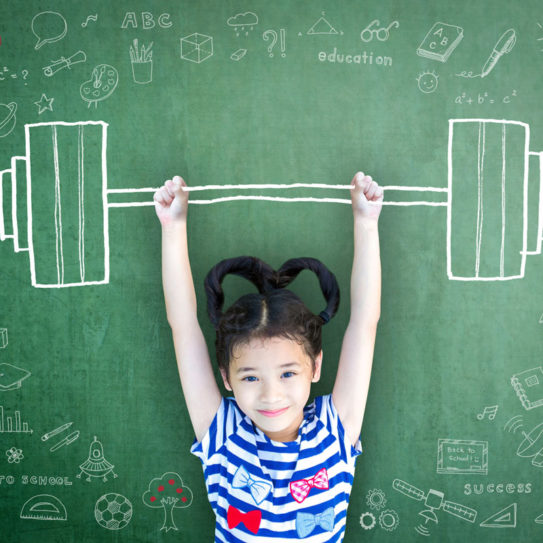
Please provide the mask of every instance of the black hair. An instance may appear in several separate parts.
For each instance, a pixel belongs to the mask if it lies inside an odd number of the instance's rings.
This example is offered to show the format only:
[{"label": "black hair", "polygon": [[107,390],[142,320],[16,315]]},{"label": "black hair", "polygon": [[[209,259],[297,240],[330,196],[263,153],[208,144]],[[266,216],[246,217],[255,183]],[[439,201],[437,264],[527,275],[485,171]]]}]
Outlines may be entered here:
[{"label": "black hair", "polygon": [[[265,262],[255,257],[241,256],[221,261],[215,265],[206,276],[204,284],[207,300],[207,308],[210,319],[216,330],[216,350],[218,365],[228,374],[229,364],[235,347],[243,344],[255,338],[285,337],[299,342],[313,362],[321,350],[321,328],[336,314],[340,299],[339,286],[333,273],[319,260],[312,258],[295,258],[287,261],[276,271]],[[297,295],[285,288],[305,269],[312,271],[317,275],[322,292],[327,302],[326,308],[317,315],[311,312]],[[229,274],[240,276],[250,281],[257,287],[258,293],[252,293],[242,296],[223,313],[224,295],[222,284],[224,277]]]}]

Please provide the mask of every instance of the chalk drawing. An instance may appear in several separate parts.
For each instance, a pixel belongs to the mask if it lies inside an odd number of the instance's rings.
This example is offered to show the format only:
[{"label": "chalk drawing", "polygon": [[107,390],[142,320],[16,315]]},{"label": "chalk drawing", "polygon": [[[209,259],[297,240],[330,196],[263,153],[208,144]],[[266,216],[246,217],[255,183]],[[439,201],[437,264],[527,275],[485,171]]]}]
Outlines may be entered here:
[{"label": "chalk drawing", "polygon": [[0,103],[0,138],[5,137],[12,133],[15,127],[16,123],[16,117],[17,105],[14,101],[6,104],[4,103]]},{"label": "chalk drawing", "polygon": [[463,29],[457,26],[438,22],[436,22],[427,34],[417,49],[417,55],[445,63],[463,38]]},{"label": "chalk drawing", "polygon": [[107,64],[101,64],[92,69],[91,79],[82,83],[80,87],[80,94],[82,99],[88,102],[89,109],[93,105],[97,108],[97,103],[106,99],[114,92],[118,84],[119,76],[116,68]]},{"label": "chalk drawing", "polygon": [[373,489],[367,492],[366,498],[366,502],[368,506],[372,509],[377,510],[384,508],[387,502],[385,494],[381,489]]},{"label": "chalk drawing", "polygon": [[109,493],[100,497],[95,504],[94,515],[98,524],[104,528],[110,530],[119,530],[126,527],[129,523],[132,517],[133,511],[132,503],[123,495],[116,493]]},{"label": "chalk drawing", "polygon": [[[8,329],[6,328],[0,328],[0,349],[5,349],[8,345]],[[1,199],[0,201],[0,208],[1,206]],[[1,188],[1,182],[0,184],[0,190]]]},{"label": "chalk drawing", "polygon": [[130,47],[129,51],[131,62],[133,78],[134,83],[145,84],[152,82],[153,66],[153,62],[152,58],[153,52],[152,50],[153,42],[146,46],[144,45],[138,46],[138,40],[136,37]]},{"label": "chalk drawing", "polygon": [[190,488],[184,484],[180,474],[173,472],[166,472],[160,477],[151,480],[147,490],[142,497],[143,503],[147,506],[153,508],[164,508],[164,521],[161,529],[167,532],[171,529],[178,530],[173,517],[173,513],[174,509],[185,508],[191,505],[193,498],[193,494]]},{"label": "chalk drawing", "polygon": [[324,16],[326,12],[322,12],[322,16],[310,27],[306,33],[308,35],[334,35],[343,34],[343,32],[338,32],[329,22]]},{"label": "chalk drawing", "polygon": [[365,530],[369,530],[373,529],[376,525],[376,519],[374,514],[370,512],[363,512],[360,517],[360,522],[359,520],[361,527]]},{"label": "chalk drawing", "polygon": [[380,41],[387,41],[390,37],[390,28],[399,28],[399,21],[394,21],[386,27],[376,28],[380,24],[379,20],[375,19],[361,32],[360,36],[361,40],[367,43],[371,41],[375,38]]},{"label": "chalk drawing", "polygon": [[[263,38],[266,42],[271,40],[271,42],[267,49],[270,57],[274,57],[273,50],[278,40],[278,35],[276,31],[272,29],[267,29],[263,34]],[[281,57],[286,57],[286,30],[282,27],[279,32],[280,46],[281,53]]]},{"label": "chalk drawing", "polygon": [[41,436],[41,441],[46,441],[67,429],[74,423],[70,422],[62,425],[48,432]]},{"label": "chalk drawing", "polygon": [[60,441],[49,449],[51,450],[49,451],[53,452],[64,446],[68,446],[69,445],[78,439],[80,435],[80,431],[75,431],[65,437]]},{"label": "chalk drawing", "polygon": [[394,510],[390,509],[386,509],[380,513],[379,518],[379,524],[381,528],[387,531],[392,532],[398,527],[399,523],[399,517],[398,513]]},{"label": "chalk drawing", "polygon": [[213,37],[204,34],[194,33],[180,39],[181,49],[181,58],[188,61],[199,64],[212,57],[214,53],[213,48]]},{"label": "chalk drawing", "polygon": [[480,524],[481,527],[494,528],[515,528],[517,520],[517,505],[518,504],[514,503],[492,515]]},{"label": "chalk drawing", "polygon": [[420,91],[427,94],[435,92],[438,86],[438,80],[439,76],[435,72],[425,71],[420,74],[417,78],[418,87]]},{"label": "chalk drawing", "polygon": [[114,469],[114,465],[107,461],[104,456],[102,443],[94,435],[94,439],[89,448],[89,454],[87,460],[80,465],[80,473],[75,476],[79,478],[84,474],[87,475],[87,481],[91,481],[91,478],[101,478],[105,483],[107,480],[107,475],[112,474],[114,478],[118,477],[113,470]]},{"label": "chalk drawing", "polygon": [[477,420],[484,420],[486,415],[487,417],[488,415],[488,419],[492,421],[495,417],[497,413],[499,406],[497,405],[493,405],[495,406],[488,406],[484,407],[483,412],[478,414],[477,415]]},{"label": "chalk drawing", "polygon": [[466,105],[476,105],[491,104],[506,105],[512,103],[517,98],[518,94],[517,89],[512,89],[512,91],[500,98],[490,95],[488,91],[480,92],[475,95],[473,95],[467,92],[463,92],[455,97],[454,102],[455,104]]},{"label": "chalk drawing", "polygon": [[253,12],[245,12],[243,13],[239,13],[233,16],[228,18],[227,25],[233,28],[236,33],[236,36],[239,37],[241,33],[245,32],[245,36],[248,36],[249,32],[253,30],[254,26],[258,24],[258,16]]},{"label": "chalk drawing", "polygon": [[13,416],[6,416],[4,419],[4,407],[0,404],[0,433],[33,433],[33,430],[29,428],[29,426],[27,422],[22,421],[20,411],[16,410]]},{"label": "chalk drawing", "polygon": [[517,430],[523,428],[523,417],[519,415],[516,416],[512,418],[505,424],[504,429],[510,433],[511,433],[515,434]]},{"label": "chalk drawing", "polygon": [[28,371],[8,363],[0,363],[0,392],[2,392],[19,389],[23,381],[29,377],[32,374]]},{"label": "chalk drawing", "polygon": [[20,463],[21,460],[24,459],[23,451],[22,450],[15,447],[11,447],[10,449],[6,451],[6,455],[8,458],[8,462],[11,463]]},{"label": "chalk drawing", "polygon": [[521,432],[524,437],[523,441],[520,444],[517,449],[517,456],[527,458],[532,458],[531,462],[534,467],[541,468],[543,467],[543,423],[540,423],[527,433],[523,431]]},{"label": "chalk drawing", "polygon": [[247,49],[241,48],[231,54],[230,59],[234,61],[238,61],[242,59],[246,54],[247,53]]},{"label": "chalk drawing", "polygon": [[410,484],[399,479],[395,479],[392,484],[393,488],[399,492],[417,501],[424,501],[424,505],[428,508],[418,513],[425,519],[425,523],[418,526],[414,529],[421,535],[429,537],[430,533],[427,523],[432,522],[437,525],[438,523],[438,518],[435,511],[442,510],[458,518],[472,523],[476,521],[477,511],[468,507],[444,499],[444,494],[431,488],[427,494]]},{"label": "chalk drawing", "polygon": [[71,56],[67,58],[63,56],[58,59],[53,61],[49,65],[42,67],[43,74],[48,77],[52,77],[56,73],[61,70],[66,68],[71,69],[72,66],[79,63],[86,62],[87,59],[84,51],[79,50]]},{"label": "chalk drawing", "polygon": [[[538,21],[537,25],[541,32],[542,30],[543,32],[543,27]],[[539,42],[543,41],[543,37],[538,37],[540,38],[537,38],[538,43]],[[543,51],[543,49],[540,49],[540,51]]]},{"label": "chalk drawing", "polygon": [[444,474],[473,474],[488,475],[488,442],[484,441],[449,439],[439,439],[437,451],[437,473]]},{"label": "chalk drawing", "polygon": [[530,410],[539,407],[543,405],[543,366],[538,366],[516,374],[511,377],[511,383],[521,403],[526,410]]},{"label": "chalk drawing", "polygon": [[34,102],[34,103],[38,108],[38,114],[40,115],[47,110],[53,111],[53,104],[54,98],[47,98],[47,96],[43,93],[39,101]]},{"label": "chalk drawing", "polygon": [[543,514],[541,515],[540,515],[534,519],[534,522],[538,524],[543,524]]},{"label": "chalk drawing", "polygon": [[463,72],[456,74],[458,77],[471,78],[483,78],[488,76],[502,56],[509,53],[513,48],[516,42],[516,31],[513,29],[508,29],[502,34],[493,48],[480,73],[475,75],[473,72]]},{"label": "chalk drawing", "polygon": [[65,506],[57,497],[46,494],[41,494],[32,497],[23,504],[20,514],[20,519],[27,519],[49,521],[67,521],[67,514]]},{"label": "chalk drawing", "polygon": [[36,50],[48,43],[54,43],[64,38],[67,32],[67,24],[65,18],[59,13],[51,11],[44,11],[34,16],[31,23],[31,30],[38,40],[35,45]]},{"label": "chalk drawing", "polygon": [[98,19],[98,14],[93,14],[95,15],[89,15],[84,22],[80,23],[83,28],[86,28],[88,25],[90,21],[92,21],[96,22]]}]

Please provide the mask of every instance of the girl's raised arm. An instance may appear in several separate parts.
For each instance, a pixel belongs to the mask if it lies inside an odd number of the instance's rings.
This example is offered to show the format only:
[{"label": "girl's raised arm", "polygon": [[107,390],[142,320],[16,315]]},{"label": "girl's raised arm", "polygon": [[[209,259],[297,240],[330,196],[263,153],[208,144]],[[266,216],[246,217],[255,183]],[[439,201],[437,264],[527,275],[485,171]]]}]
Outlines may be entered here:
[{"label": "girl's raised arm", "polygon": [[167,181],[154,195],[155,209],[162,226],[162,267],[163,285],[168,321],[172,330],[178,368],[185,399],[197,440],[201,441],[208,429],[220,405],[221,395],[215,379],[206,343],[197,319],[197,306],[188,253],[187,236],[187,226],[188,192],[182,189],[186,185],[181,177],[177,176]]},{"label": "girl's raised arm", "polygon": [[378,228],[378,221],[383,199],[383,189],[370,177],[359,172],[353,177],[351,195],[354,219],[354,255],[351,282],[351,313],[349,323],[344,336],[337,375],[333,391],[333,401],[348,437],[354,446],[360,435],[369,387],[377,325],[380,315],[381,273]]}]

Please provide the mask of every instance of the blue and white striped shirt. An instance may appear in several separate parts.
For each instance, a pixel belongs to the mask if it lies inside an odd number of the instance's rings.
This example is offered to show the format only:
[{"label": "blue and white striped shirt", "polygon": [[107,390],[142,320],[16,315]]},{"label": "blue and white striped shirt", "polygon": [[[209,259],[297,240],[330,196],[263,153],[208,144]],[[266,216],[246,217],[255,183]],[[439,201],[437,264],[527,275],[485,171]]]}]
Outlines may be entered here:
[{"label": "blue and white striped shirt", "polygon": [[346,436],[331,395],[319,397],[304,409],[304,416],[297,439],[291,442],[279,442],[271,440],[240,410],[234,398],[224,398],[208,431],[201,442],[195,442],[190,451],[202,460],[209,501],[216,515],[215,542],[247,542],[258,543],[270,541],[303,539],[306,543],[341,542],[344,536],[347,508],[352,487],[356,457],[362,452],[360,440],[354,448]]}]

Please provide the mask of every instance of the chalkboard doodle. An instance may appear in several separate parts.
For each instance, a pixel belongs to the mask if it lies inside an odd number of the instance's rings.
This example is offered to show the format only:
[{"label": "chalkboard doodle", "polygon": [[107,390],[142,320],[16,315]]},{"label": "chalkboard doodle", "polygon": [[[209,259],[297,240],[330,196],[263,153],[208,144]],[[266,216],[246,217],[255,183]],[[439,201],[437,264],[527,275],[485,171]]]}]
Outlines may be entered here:
[{"label": "chalkboard doodle", "polygon": [[435,92],[438,86],[438,75],[433,71],[425,71],[420,74],[417,79],[418,87],[420,91],[427,94]]},{"label": "chalkboard doodle", "polygon": [[[274,56],[273,51],[278,39],[278,35],[276,31],[272,29],[267,29],[263,34],[263,38],[265,42],[271,40],[271,44],[267,48],[269,56],[272,57]],[[280,38],[280,43],[281,57],[286,57],[286,30],[282,27],[279,34]]]},{"label": "chalkboard doodle", "polygon": [[505,424],[504,429],[505,430],[511,433],[515,434],[517,430],[523,428],[523,417],[519,415],[516,416],[512,418]]},{"label": "chalkboard doodle", "polygon": [[528,433],[522,432],[524,439],[520,444],[517,450],[517,456],[528,458],[532,458],[532,465],[539,468],[543,468],[543,423],[536,426]]},{"label": "chalkboard doodle", "polygon": [[398,527],[399,523],[399,516],[396,511],[391,509],[388,509],[381,512],[379,516],[379,524],[381,528],[387,531],[392,532]]},{"label": "chalkboard doodle", "polygon": [[430,532],[427,526],[430,521],[438,525],[438,518],[435,511],[442,510],[460,519],[473,523],[475,522],[477,515],[477,511],[471,508],[446,500],[442,492],[432,489],[430,489],[426,495],[423,491],[412,485],[399,479],[395,479],[392,484],[393,488],[399,492],[417,501],[424,500],[424,504],[427,508],[420,512],[419,515],[425,518],[425,524],[422,524],[414,529],[421,535],[429,536]]},{"label": "chalkboard doodle", "polygon": [[438,439],[437,462],[437,473],[444,474],[475,474],[488,475],[488,442],[484,441],[448,439]]},{"label": "chalkboard doodle", "polygon": [[498,404],[493,406],[488,406],[484,407],[483,412],[477,414],[477,420],[484,420],[486,415],[490,421],[494,420],[495,417],[499,408]]},{"label": "chalkboard doodle", "polygon": [[245,31],[245,36],[248,36],[249,32],[253,30],[254,26],[258,24],[258,17],[255,13],[251,12],[246,12],[240,13],[228,18],[227,25],[231,27],[235,30],[237,38],[241,35],[239,34]]},{"label": "chalkboard doodle", "polygon": [[53,521],[67,521],[67,512],[65,506],[57,497],[46,494],[41,494],[33,497],[26,501],[21,509],[20,516],[21,519],[27,519]]},{"label": "chalkboard doodle", "polygon": [[21,388],[22,381],[28,378],[31,374],[31,372],[8,363],[0,363],[0,392],[15,390]]},{"label": "chalkboard doodle", "polygon": [[0,349],[5,349],[8,345],[8,329],[6,328],[0,328]]},{"label": "chalkboard doodle", "polygon": [[514,503],[492,515],[485,520],[480,524],[481,527],[494,528],[515,528],[517,520],[517,505],[518,504]]},{"label": "chalkboard doodle", "polygon": [[379,20],[375,19],[361,32],[360,36],[361,40],[367,43],[371,41],[375,38],[380,41],[387,41],[390,37],[390,28],[399,28],[400,25],[398,21],[394,21],[387,26],[389,27],[373,28],[372,27],[379,25]]},{"label": "chalkboard doodle", "polygon": [[95,15],[89,15],[84,22],[81,23],[81,27],[86,28],[88,25],[90,21],[92,21],[96,22],[98,18],[98,14],[93,14]]},{"label": "chalkboard doodle", "polygon": [[[156,26],[155,19],[152,13],[148,12],[141,12],[142,29],[147,30],[154,28]],[[126,13],[120,28],[127,29],[129,25],[133,28],[138,28],[137,16],[135,12],[126,12]],[[157,18],[158,26],[163,29],[167,29],[171,27],[173,23],[170,20],[170,13],[163,13]]]},{"label": "chalkboard doodle", "polygon": [[381,489],[373,489],[367,492],[366,499],[366,503],[371,509],[378,510],[382,509],[386,504],[387,502],[385,494]]},{"label": "chalkboard doodle", "polygon": [[163,508],[164,512],[164,521],[161,529],[167,532],[171,529],[178,530],[173,517],[173,510],[189,507],[193,499],[193,494],[190,488],[184,484],[180,474],[173,472],[166,472],[160,477],[151,480],[149,484],[148,489],[142,496],[143,503],[147,506],[153,508]]},{"label": "chalkboard doodle", "polygon": [[463,38],[463,29],[458,26],[437,22],[432,27],[419,46],[417,50],[417,55],[445,63]]},{"label": "chalkboard doodle", "polygon": [[74,65],[79,63],[86,62],[87,58],[85,52],[80,50],[68,58],[62,57],[56,60],[52,61],[52,63],[42,68],[44,75],[51,78],[54,74],[63,69],[70,68]]},{"label": "chalkboard doodle", "polygon": [[471,106],[471,105],[496,104],[500,105],[503,104],[510,104],[518,95],[517,89],[512,89],[512,91],[504,95],[500,98],[497,98],[486,91],[477,93],[476,95],[472,95],[466,92],[463,92],[454,99],[454,103],[462,105],[465,104]]},{"label": "chalkboard doodle", "polygon": [[[541,32],[542,30],[543,32],[543,27],[538,21],[537,25]],[[537,38],[538,43],[539,41],[543,41],[543,37],[539,37],[541,38]],[[543,49],[541,49],[539,50],[543,52]]]},{"label": "chalkboard doodle", "polygon": [[17,104],[14,102],[7,103],[9,104],[0,103],[0,138],[6,137],[14,130],[16,123],[16,118]]},{"label": "chalkboard doodle", "polygon": [[100,497],[96,502],[94,512],[95,518],[99,525],[109,530],[119,530],[127,526],[132,518],[133,510],[132,503],[123,495],[115,493],[109,493]]},{"label": "chalkboard doodle", "polygon": [[521,403],[526,410],[530,410],[543,405],[543,367],[539,366],[524,371],[516,374],[511,377],[511,383]]},{"label": "chalkboard doodle", "polygon": [[64,38],[67,32],[67,23],[65,19],[60,13],[49,11],[45,11],[34,16],[31,23],[31,30],[38,40],[35,45],[36,50],[48,43],[54,43]]},{"label": "chalkboard doodle", "polygon": [[87,475],[87,481],[91,481],[91,478],[101,478],[105,483],[107,480],[107,475],[112,474],[114,478],[118,477],[113,470],[114,469],[114,465],[107,461],[104,456],[102,443],[94,435],[94,439],[89,448],[89,454],[87,460],[79,466],[81,472],[76,476],[80,479],[83,474]]},{"label": "chalkboard doodle", "polygon": [[106,64],[100,64],[93,69],[91,75],[91,79],[82,83],[80,87],[80,94],[82,99],[88,102],[89,109],[93,103],[96,109],[97,103],[106,99],[111,96],[118,84],[119,78],[117,70],[113,66]]},{"label": "chalkboard doodle", "polygon": [[21,460],[24,459],[23,451],[22,450],[15,447],[11,447],[10,449],[6,451],[6,455],[8,458],[8,462],[11,463],[20,463]]},{"label": "chalkboard doodle", "polygon": [[133,81],[138,84],[146,84],[152,82],[153,66],[153,62],[152,58],[153,52],[152,50],[153,42],[149,45],[142,45],[139,49],[138,39],[134,39],[129,51],[131,62],[133,78]]},{"label": "chalkboard doodle", "polygon": [[376,519],[374,514],[370,512],[363,512],[360,517],[360,524],[364,530],[369,530],[373,529],[376,525]]},{"label": "chalkboard doodle", "polygon": [[74,423],[70,422],[62,425],[48,432],[41,436],[41,441],[46,441],[62,432],[70,427]]},{"label": "chalkboard doodle", "polygon": [[181,51],[181,58],[185,60],[199,64],[211,57],[214,53],[213,48],[213,37],[198,33],[194,33],[180,39]]},{"label": "chalkboard doodle", "polygon": [[0,404],[0,433],[33,433],[33,430],[29,428],[28,423],[21,420],[21,415],[20,411],[16,410],[13,417],[7,416],[4,419],[4,407]]},{"label": "chalkboard doodle", "polygon": [[80,431],[75,431],[70,434],[54,445],[50,448],[50,451],[53,452],[64,446],[68,446],[69,445],[78,439],[80,435]]},{"label": "chalkboard doodle", "polygon": [[539,524],[543,524],[543,514],[541,515],[540,515],[535,519],[534,520],[535,523]]},{"label": "chalkboard doodle", "polygon": [[43,92],[42,95],[39,101],[34,102],[34,103],[38,108],[38,114],[40,115],[47,110],[51,111],[52,113],[53,109],[53,104],[54,98],[47,98],[47,97]]},{"label": "chalkboard doodle", "polygon": [[231,54],[230,59],[235,61],[239,61],[240,60],[246,55],[247,51],[247,49],[241,48]]},{"label": "chalkboard doodle", "polygon": [[338,32],[329,22],[324,16],[326,12],[322,12],[322,16],[309,28],[306,34],[309,35],[336,35],[340,34],[343,35],[343,32]]}]

